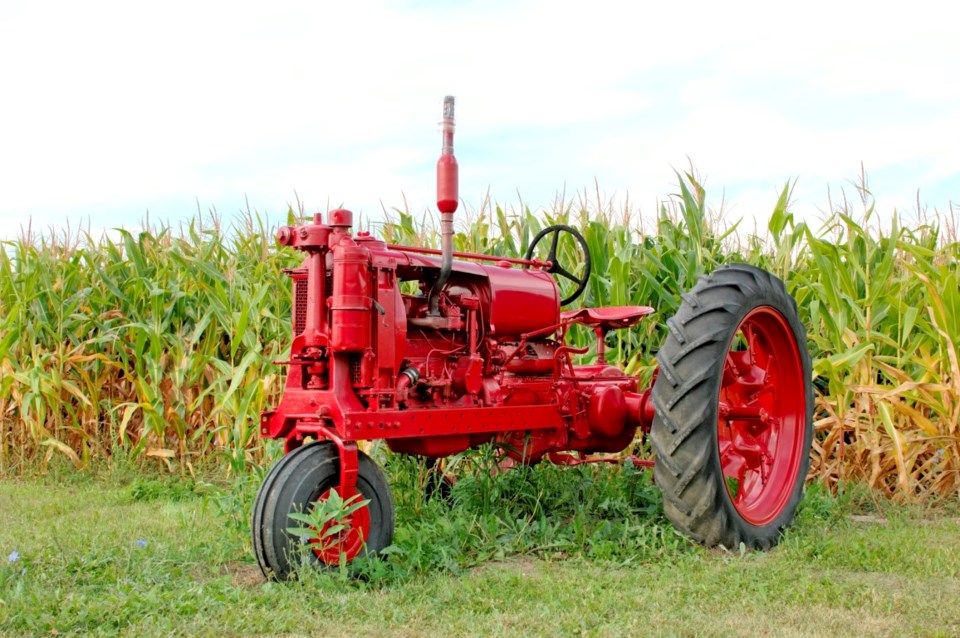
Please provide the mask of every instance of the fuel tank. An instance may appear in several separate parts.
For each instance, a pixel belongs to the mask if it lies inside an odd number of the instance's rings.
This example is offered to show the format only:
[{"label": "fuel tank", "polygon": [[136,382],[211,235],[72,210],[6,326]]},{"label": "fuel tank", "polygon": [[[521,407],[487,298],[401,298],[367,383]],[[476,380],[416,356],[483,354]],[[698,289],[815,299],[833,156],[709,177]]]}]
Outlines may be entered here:
[{"label": "fuel tank", "polygon": [[497,337],[515,337],[554,325],[559,322],[560,297],[558,288],[552,277],[544,271],[533,269],[522,269],[492,265],[480,265],[486,276],[489,289],[489,310],[486,316],[490,332]]}]

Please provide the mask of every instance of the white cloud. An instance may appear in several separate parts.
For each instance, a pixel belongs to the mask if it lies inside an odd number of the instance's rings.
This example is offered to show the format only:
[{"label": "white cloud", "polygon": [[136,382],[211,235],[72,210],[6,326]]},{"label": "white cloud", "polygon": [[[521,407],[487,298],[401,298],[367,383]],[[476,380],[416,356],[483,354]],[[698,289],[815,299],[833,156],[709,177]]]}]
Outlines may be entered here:
[{"label": "white cloud", "polygon": [[742,214],[772,207],[778,186],[798,175],[798,208],[824,206],[826,186],[840,187],[856,175],[861,161],[885,177],[876,187],[881,207],[912,205],[916,188],[938,198],[960,198],[960,85],[951,79],[960,64],[960,46],[937,7],[857,2],[808,2],[791,8],[757,2],[711,3],[539,2],[439,3],[175,2],[149,6],[129,2],[4,4],[0,16],[0,224],[12,230],[29,215],[48,224],[81,217],[107,227],[151,211],[155,217],[189,216],[199,203],[229,215],[247,195],[253,207],[280,215],[296,192],[311,208],[342,203],[371,215],[407,200],[415,213],[431,205],[439,103],[447,92],[457,95],[462,193],[476,207],[488,186],[495,200],[515,202],[517,189],[532,206],[549,205],[555,192],[599,185],[609,192],[626,193],[647,212],[672,189],[672,167],[685,168],[688,156],[708,178],[709,193],[719,202],[722,191]]}]

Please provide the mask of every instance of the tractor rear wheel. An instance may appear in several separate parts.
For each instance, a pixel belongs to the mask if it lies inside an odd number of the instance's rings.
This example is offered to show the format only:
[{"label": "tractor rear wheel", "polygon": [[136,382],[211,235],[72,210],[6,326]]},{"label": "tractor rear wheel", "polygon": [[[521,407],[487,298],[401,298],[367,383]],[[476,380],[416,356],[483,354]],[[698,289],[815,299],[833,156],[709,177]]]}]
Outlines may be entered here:
[{"label": "tractor rear wheel", "polygon": [[658,355],[659,371],[652,393],[655,415],[651,430],[651,443],[656,454],[655,479],[663,492],[664,512],[676,527],[701,543],[735,548],[742,542],[749,547],[766,549],[777,543],[784,528],[791,523],[801,497],[810,462],[813,398],[810,361],[804,328],[798,318],[796,304],[778,278],[763,270],[738,263],[718,269],[685,294],[679,311],[667,322],[669,334]]},{"label": "tractor rear wheel", "polygon": [[253,508],[252,535],[254,551],[261,571],[267,578],[281,580],[289,578],[304,562],[321,569],[338,566],[341,558],[348,563],[359,557],[378,553],[391,543],[394,529],[394,503],[388,484],[380,468],[364,452],[359,452],[359,470],[356,487],[361,499],[370,501],[338,521],[344,527],[338,532],[329,536],[321,546],[306,548],[311,539],[298,538],[288,532],[288,528],[301,527],[302,523],[289,517],[293,512],[309,512],[313,504],[325,501],[338,486],[340,466],[338,450],[332,442],[324,441],[297,448],[278,462],[267,475],[257,495]]}]

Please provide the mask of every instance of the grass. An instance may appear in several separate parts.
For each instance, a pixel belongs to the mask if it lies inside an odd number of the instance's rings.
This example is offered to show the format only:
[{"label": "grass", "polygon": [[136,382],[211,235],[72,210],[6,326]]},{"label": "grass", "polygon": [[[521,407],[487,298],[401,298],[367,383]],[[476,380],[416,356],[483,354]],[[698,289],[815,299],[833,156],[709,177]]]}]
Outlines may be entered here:
[{"label": "grass", "polygon": [[960,520],[956,511],[893,505],[859,488],[834,496],[815,483],[802,504],[797,522],[774,551],[763,553],[703,549],[680,538],[662,517],[647,473],[612,467],[559,470],[550,466],[496,476],[474,474],[491,496],[485,503],[469,481],[454,487],[454,504],[424,500],[415,487],[421,475],[414,463],[390,461],[387,466],[398,502],[397,552],[387,562],[368,566],[366,578],[352,579],[339,573],[313,574],[285,584],[265,583],[252,560],[245,518],[256,485],[253,477],[223,484],[126,474],[100,477],[73,474],[0,482],[0,635],[376,635],[380,636],[553,635],[885,635],[952,636],[960,632]]}]

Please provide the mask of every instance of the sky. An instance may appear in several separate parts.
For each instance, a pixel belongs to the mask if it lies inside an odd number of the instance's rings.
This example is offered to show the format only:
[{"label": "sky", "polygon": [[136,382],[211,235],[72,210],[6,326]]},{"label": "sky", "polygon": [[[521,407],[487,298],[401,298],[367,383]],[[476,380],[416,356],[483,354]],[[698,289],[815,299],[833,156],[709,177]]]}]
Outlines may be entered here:
[{"label": "sky", "polygon": [[214,209],[227,222],[249,208],[279,222],[290,205],[310,213],[343,206],[374,223],[395,207],[421,216],[435,209],[435,165],[440,149],[439,123],[443,95],[457,96],[456,148],[463,210],[475,211],[487,197],[507,208],[549,208],[561,193],[627,202],[642,215],[654,216],[659,202],[678,191],[676,172],[696,167],[713,205],[750,224],[764,224],[784,183],[795,181],[792,205],[800,218],[821,219],[830,194],[855,196],[853,185],[864,168],[879,212],[915,215],[918,207],[946,211],[960,200],[960,42],[946,2],[686,2],[445,1],[263,2],[76,2],[3,0],[0,4],[0,239],[15,237],[28,223],[36,230],[139,228],[144,218],[173,224]]}]

